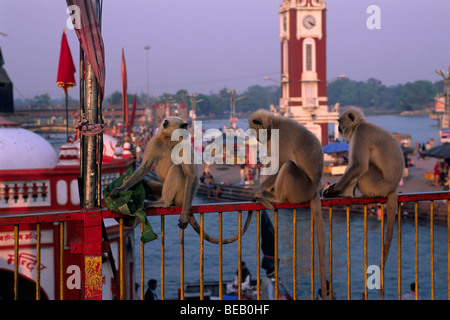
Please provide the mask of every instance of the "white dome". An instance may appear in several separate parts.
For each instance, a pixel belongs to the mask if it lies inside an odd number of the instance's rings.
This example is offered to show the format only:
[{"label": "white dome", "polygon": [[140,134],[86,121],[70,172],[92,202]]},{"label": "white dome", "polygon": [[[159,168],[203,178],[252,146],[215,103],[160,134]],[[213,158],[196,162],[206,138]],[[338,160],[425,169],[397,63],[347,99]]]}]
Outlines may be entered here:
[{"label": "white dome", "polygon": [[34,169],[53,168],[57,165],[58,157],[54,149],[50,143],[38,134],[22,128],[0,128],[0,170]]}]

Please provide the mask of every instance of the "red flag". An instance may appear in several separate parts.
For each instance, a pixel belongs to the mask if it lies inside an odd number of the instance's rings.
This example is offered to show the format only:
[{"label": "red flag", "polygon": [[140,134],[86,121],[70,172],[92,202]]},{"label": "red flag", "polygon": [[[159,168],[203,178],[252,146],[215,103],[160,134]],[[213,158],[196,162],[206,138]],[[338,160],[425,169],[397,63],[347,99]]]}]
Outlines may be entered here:
[{"label": "red flag", "polygon": [[[71,13],[71,17],[74,23],[75,28],[74,28],[82,48],[87,59],[93,70],[99,84],[102,94],[102,98],[104,95],[105,71],[105,63],[104,46],[99,23],[91,0],[66,0],[67,5]],[[72,9],[76,6],[77,10]]]},{"label": "red flag", "polygon": [[127,93],[127,76],[125,58],[124,53],[124,49],[122,49],[122,98],[123,104],[124,120],[125,128],[128,128],[129,122],[128,98]]},{"label": "red flag", "polygon": [[135,116],[136,105],[137,93],[135,93],[131,114],[131,115],[128,127],[128,136],[130,136],[133,125],[134,124]]},{"label": "red flag", "polygon": [[57,78],[56,82],[62,88],[65,93],[67,93],[67,90],[76,85],[75,76],[76,69],[73,61],[64,28],[61,43],[60,54]]}]

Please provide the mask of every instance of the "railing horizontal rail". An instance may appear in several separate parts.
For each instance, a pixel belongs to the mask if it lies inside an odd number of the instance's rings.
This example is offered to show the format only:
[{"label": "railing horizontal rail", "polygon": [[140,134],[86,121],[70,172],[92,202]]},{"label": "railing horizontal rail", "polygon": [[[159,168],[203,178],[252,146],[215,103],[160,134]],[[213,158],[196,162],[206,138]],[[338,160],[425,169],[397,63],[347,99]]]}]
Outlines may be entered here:
[{"label": "railing horizontal rail", "polygon": [[[32,224],[48,222],[57,222],[83,219],[83,210],[76,210],[74,211],[68,211],[44,212],[28,214],[24,214],[6,215],[0,216],[0,225],[25,224]],[[192,213],[210,213],[236,211],[261,210],[266,209],[262,204],[248,201],[249,202],[218,203],[214,203],[202,205],[192,205]],[[356,197],[352,198],[338,198],[322,199],[322,207],[336,206],[359,205],[374,203],[386,203],[386,197]],[[447,200],[450,199],[450,192],[443,191],[439,192],[409,193],[399,194],[398,199],[398,203],[422,201]],[[162,215],[177,215],[181,213],[182,208],[180,205],[167,208],[151,208],[146,210],[147,215],[155,216]],[[274,203],[274,208],[279,209],[308,208],[310,203]],[[106,209],[102,209],[102,218],[120,218],[124,216],[110,211]]]}]

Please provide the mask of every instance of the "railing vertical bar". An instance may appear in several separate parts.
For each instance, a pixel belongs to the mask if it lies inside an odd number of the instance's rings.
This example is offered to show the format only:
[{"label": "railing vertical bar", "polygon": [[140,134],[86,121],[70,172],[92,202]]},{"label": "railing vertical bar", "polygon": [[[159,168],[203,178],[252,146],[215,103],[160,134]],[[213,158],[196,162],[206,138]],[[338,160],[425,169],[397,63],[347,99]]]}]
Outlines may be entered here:
[{"label": "railing vertical bar", "polygon": [[124,276],[125,272],[124,267],[124,227],[123,218],[120,218],[119,221],[119,300],[124,300]]},{"label": "railing vertical bar", "polygon": [[311,300],[314,300],[314,222],[313,213],[311,209],[310,228],[310,275],[311,289],[310,296]]},{"label": "railing vertical bar", "polygon": [[415,299],[418,300],[418,254],[418,203],[416,200],[415,205]]},{"label": "railing vertical bar", "polygon": [[380,262],[380,277],[381,291],[384,297],[384,287],[385,289],[384,282],[384,205],[382,202],[381,207],[381,228],[380,226],[381,232],[381,252],[380,257],[381,255]]},{"label": "railing vertical bar", "polygon": [[184,229],[180,229],[180,300],[184,300]]},{"label": "railing vertical bar", "polygon": [[223,245],[222,241],[223,239],[222,234],[223,224],[222,226],[223,220],[223,213],[221,212],[220,211],[218,216],[219,222],[219,250],[219,299],[223,301]]},{"label": "railing vertical bar", "polygon": [[329,293],[329,298],[332,299],[333,286],[332,267],[332,215],[333,209],[330,205],[329,210],[329,289],[330,295]]},{"label": "railing vertical bar", "polygon": [[367,205],[364,205],[364,227],[363,225],[364,231],[364,271],[365,269],[364,276],[364,300],[367,300],[368,296],[367,279],[367,269],[368,265],[367,258],[368,260],[367,253],[367,244],[368,246],[367,237]]},{"label": "railing vertical bar", "polygon": [[397,215],[398,223],[398,300],[401,300],[401,209],[402,207],[401,202],[398,206],[398,217]]},{"label": "railing vertical bar", "polygon": [[241,266],[242,258],[242,250],[241,233],[242,215],[242,211],[239,210],[238,213],[238,264],[238,300],[241,300],[242,288],[242,270]]},{"label": "railing vertical bar", "polygon": [[293,210],[293,256],[293,299],[297,301],[297,292],[296,290],[297,278],[296,274],[297,270],[297,258],[296,254],[297,250],[297,210],[295,207]]},{"label": "railing vertical bar", "polygon": [[431,273],[430,271],[431,281],[431,300],[435,300],[434,292],[435,294],[434,285],[434,201],[430,201],[430,265]]},{"label": "railing vertical bar", "polygon": [[450,300],[450,202],[448,199],[447,202],[447,277],[448,281],[447,285],[448,291],[447,289],[448,298],[446,299]]},{"label": "railing vertical bar", "polygon": [[60,296],[60,300],[64,300],[65,296],[64,291],[64,237],[65,239],[64,230],[64,222],[60,222],[59,225],[59,260],[60,258],[59,267],[59,272],[60,276],[59,283]]},{"label": "railing vertical bar", "polygon": [[[144,300],[145,296],[145,290],[144,292],[145,286],[145,281],[144,262],[144,245],[143,241],[140,241],[140,278],[141,276],[140,283],[141,285],[140,290],[141,296],[141,300]],[[142,235],[144,231],[144,224],[141,223],[140,231],[142,237]]]},{"label": "railing vertical bar", "polygon": [[165,292],[165,271],[164,273],[165,267],[165,216],[161,214],[161,267],[160,265],[161,283],[160,290],[161,296],[161,300],[164,300]]},{"label": "railing vertical bar", "polygon": [[18,300],[18,283],[19,277],[18,273],[19,265],[19,225],[14,225],[14,300]]},{"label": "railing vertical bar", "polygon": [[256,260],[257,280],[257,300],[260,300],[260,276],[261,278],[260,271],[260,222],[260,210],[257,210],[256,213]]},{"label": "railing vertical bar", "polygon": [[278,288],[279,284],[278,271],[278,209],[275,209],[274,212],[274,264],[275,278],[274,299],[278,301]]},{"label": "railing vertical bar", "polygon": [[36,229],[37,238],[36,249],[36,300],[40,300],[41,296],[40,294],[41,278],[41,224],[37,222]]},{"label": "railing vertical bar", "polygon": [[200,212],[200,300],[204,300],[204,214]]},{"label": "railing vertical bar", "polygon": [[351,299],[350,291],[351,293],[350,286],[350,281],[351,277],[350,268],[350,225],[349,220],[350,222],[350,215],[349,217],[350,212],[350,208],[347,204],[346,211],[346,231],[347,259],[347,300]]}]

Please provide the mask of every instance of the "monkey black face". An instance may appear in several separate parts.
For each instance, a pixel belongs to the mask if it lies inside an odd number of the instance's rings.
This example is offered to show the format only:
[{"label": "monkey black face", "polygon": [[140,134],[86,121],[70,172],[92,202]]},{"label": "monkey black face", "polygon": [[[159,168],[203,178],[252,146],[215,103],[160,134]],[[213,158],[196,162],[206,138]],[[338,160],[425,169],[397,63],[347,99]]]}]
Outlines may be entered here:
[{"label": "monkey black face", "polygon": [[260,126],[262,126],[263,123],[262,122],[260,119],[253,119],[253,124]]}]

